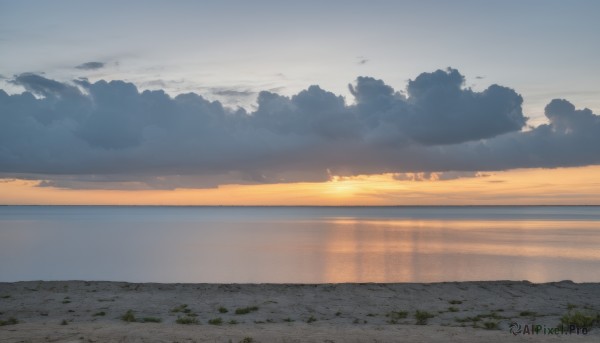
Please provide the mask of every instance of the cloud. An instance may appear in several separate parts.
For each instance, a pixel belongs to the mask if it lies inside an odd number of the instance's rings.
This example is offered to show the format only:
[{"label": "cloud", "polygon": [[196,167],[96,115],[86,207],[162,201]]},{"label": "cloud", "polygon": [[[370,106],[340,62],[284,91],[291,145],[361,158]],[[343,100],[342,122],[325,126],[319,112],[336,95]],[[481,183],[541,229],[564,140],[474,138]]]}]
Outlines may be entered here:
[{"label": "cloud", "polygon": [[212,88],[212,93],[216,95],[230,97],[247,97],[252,96],[256,94],[254,91],[245,89],[238,89],[218,88]]},{"label": "cloud", "polygon": [[99,69],[104,68],[105,64],[106,63],[100,62],[86,62],[75,67],[75,68],[85,70],[95,70]]},{"label": "cloud", "polygon": [[360,65],[364,65],[368,63],[369,61],[369,59],[363,56],[358,56],[357,58],[356,56],[357,62],[357,64]]},{"label": "cloud", "polygon": [[395,91],[381,80],[365,77],[359,77],[356,86],[350,86],[351,93],[356,97],[358,113],[368,125],[379,126],[394,126],[400,134],[394,133],[394,139],[400,140],[409,139],[425,145],[451,144],[493,137],[505,133],[519,130],[527,123],[521,109],[522,98],[510,88],[493,85],[481,93],[462,88],[465,79],[457,70],[449,69],[445,71],[439,70],[432,73],[423,73],[414,80],[409,81],[407,89],[407,97]]},{"label": "cloud", "polygon": [[464,82],[464,77],[456,70],[445,71],[439,70],[433,73],[423,73],[414,80],[409,81],[407,89],[411,106],[410,111],[401,125],[408,128],[412,138],[424,144],[451,144],[493,137],[505,133],[519,130],[525,125],[526,121],[521,109],[523,100],[514,90],[494,84],[480,93],[461,88]]},{"label": "cloud", "polygon": [[57,81],[51,80],[39,75],[32,73],[24,73],[15,77],[14,80],[8,81],[14,84],[22,86],[28,91],[34,94],[42,96],[56,96],[64,93],[72,87]]},{"label": "cloud", "polygon": [[459,179],[464,178],[468,178],[487,177],[491,175],[479,172],[463,172],[449,171],[447,172],[428,172],[406,173],[398,173],[393,175],[393,178],[397,180],[416,181],[445,181]]},{"label": "cloud", "polygon": [[409,81],[405,92],[396,91],[381,80],[361,76],[349,87],[355,102],[349,106],[344,98],[314,85],[290,97],[267,91],[258,92],[256,109],[252,111],[228,108],[218,101],[210,101],[195,92],[171,97],[161,90],[141,91],[133,84],[122,81],[100,81],[92,83],[83,79],[63,83],[34,74],[20,74],[10,81],[25,88],[27,92],[12,95],[0,90],[0,176],[8,178],[34,178],[44,180],[41,186],[76,188],[205,188],[231,183],[269,183],[328,180],[332,174],[343,176],[388,173],[422,173],[422,179],[440,179],[478,176],[477,172],[534,167],[580,166],[600,163],[600,117],[587,109],[578,110],[566,100],[553,100],[546,108],[547,123],[523,132],[527,119],[521,110],[522,98],[512,89],[494,84],[480,93],[464,87],[464,78],[456,69],[446,69],[422,74]]}]

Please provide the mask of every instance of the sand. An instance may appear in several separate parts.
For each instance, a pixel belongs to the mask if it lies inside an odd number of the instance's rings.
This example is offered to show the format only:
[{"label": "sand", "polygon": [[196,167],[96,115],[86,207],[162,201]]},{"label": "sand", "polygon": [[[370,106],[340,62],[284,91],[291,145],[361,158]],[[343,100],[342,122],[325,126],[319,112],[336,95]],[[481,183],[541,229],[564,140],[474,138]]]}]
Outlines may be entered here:
[{"label": "sand", "polygon": [[[452,342],[562,341],[600,342],[600,329],[598,323],[585,334],[512,334],[508,328],[513,321],[520,324],[523,331],[527,324],[539,325],[547,330],[556,327],[565,313],[578,311],[595,315],[600,312],[600,283],[574,283],[569,281],[541,284],[507,281],[416,284],[332,284],[310,285],[280,284],[173,284],[64,281],[50,282],[30,282],[0,283],[0,320],[7,322],[11,317],[18,320],[17,324],[0,326],[0,342],[245,342],[428,342],[433,341]],[[432,315],[423,325],[417,325],[416,311],[425,311]],[[122,317],[129,309],[135,322],[124,322]],[[176,322],[179,317],[199,323],[181,324]],[[236,314],[236,309],[249,308],[249,313]],[[220,325],[208,324],[221,317]],[[161,322],[140,322],[145,319]]]}]

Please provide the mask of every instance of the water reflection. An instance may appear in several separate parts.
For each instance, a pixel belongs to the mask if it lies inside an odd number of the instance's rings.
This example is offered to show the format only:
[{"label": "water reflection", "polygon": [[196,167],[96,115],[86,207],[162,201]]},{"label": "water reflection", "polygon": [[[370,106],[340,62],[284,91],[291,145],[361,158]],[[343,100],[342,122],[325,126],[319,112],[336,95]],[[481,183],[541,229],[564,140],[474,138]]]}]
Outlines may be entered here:
[{"label": "water reflection", "polygon": [[[600,280],[600,222],[587,213],[583,220],[574,220],[582,210],[578,208],[562,217],[550,212],[551,218],[511,220],[482,219],[480,214],[468,219],[433,213],[431,218],[379,214],[349,216],[346,208],[338,211],[327,209],[324,215],[317,210],[231,209],[191,208],[74,208],[50,209],[42,207],[16,211],[0,209],[0,281],[81,279],[168,282],[291,282],[298,283],[331,282],[419,282],[508,279],[539,282],[569,279],[580,282]],[[514,217],[531,215],[517,212]]]},{"label": "water reflection", "polygon": [[419,282],[508,279],[540,282],[567,279],[578,281],[597,281],[600,270],[600,223],[593,221],[510,221],[452,220],[448,221],[430,220],[394,220],[370,221],[344,219],[331,221],[327,249],[327,271],[324,278],[326,282],[349,282],[353,280],[376,282]]}]

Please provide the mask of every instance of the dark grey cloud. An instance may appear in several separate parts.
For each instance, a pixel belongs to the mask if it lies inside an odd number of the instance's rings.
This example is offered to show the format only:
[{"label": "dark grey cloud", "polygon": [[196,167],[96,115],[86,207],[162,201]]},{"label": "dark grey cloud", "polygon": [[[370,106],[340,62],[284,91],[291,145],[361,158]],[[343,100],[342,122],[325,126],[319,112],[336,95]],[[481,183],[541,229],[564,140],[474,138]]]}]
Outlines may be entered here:
[{"label": "dark grey cloud", "polygon": [[393,175],[393,178],[397,180],[418,181],[444,181],[467,178],[487,177],[491,175],[485,173],[470,171],[464,171],[460,172],[454,171],[448,171],[446,172],[429,172],[407,173],[398,173]]},{"label": "dark grey cloud", "polygon": [[51,80],[37,74],[31,73],[24,73],[17,76],[13,80],[9,81],[14,84],[23,86],[28,91],[34,94],[42,96],[47,96],[64,94],[70,87],[58,81]]},{"label": "dark grey cloud", "polygon": [[358,77],[356,86],[350,85],[350,91],[356,97],[358,113],[366,124],[372,127],[381,126],[394,126],[402,135],[394,133],[392,139],[402,140],[409,139],[425,145],[451,144],[493,137],[505,133],[519,130],[527,123],[521,109],[522,99],[514,90],[494,84],[481,93],[463,88],[464,78],[457,70],[449,69],[445,71],[439,70],[432,73],[423,73],[415,79],[408,82],[407,96],[395,91],[381,80],[365,77]]},{"label": "dark grey cloud", "polygon": [[95,70],[99,69],[104,68],[105,64],[106,63],[101,62],[97,62],[91,61],[93,62],[87,62],[79,65],[74,68],[85,70]]},{"label": "dark grey cloud", "polygon": [[527,119],[521,111],[522,98],[512,89],[493,84],[481,93],[464,87],[464,78],[457,70],[450,69],[421,74],[409,82],[405,92],[396,91],[381,80],[361,76],[349,87],[356,101],[349,106],[343,98],[314,85],[290,97],[267,91],[258,93],[256,110],[226,108],[220,101],[210,101],[193,92],[171,97],[161,90],[140,92],[135,85],[121,81],[100,81],[92,83],[84,79],[61,83],[32,73],[19,75],[10,81],[28,90],[21,94],[9,95],[0,89],[0,177],[44,178],[44,186],[84,188],[145,188],[213,187],[228,183],[268,183],[327,180],[332,175],[348,175],[390,173],[435,173],[438,179],[474,176],[475,172],[534,167],[580,166],[600,163],[600,118],[587,109],[579,110],[566,100],[554,100],[545,108],[549,123],[524,131]]},{"label": "dark grey cloud", "polygon": [[410,128],[410,134],[412,138],[424,144],[451,144],[493,137],[505,133],[519,130],[525,125],[526,121],[521,109],[523,99],[512,89],[496,85],[491,86],[482,92],[474,92],[469,89],[463,89],[464,78],[457,70],[439,71],[431,73],[423,73],[414,80],[409,81],[407,90],[411,106],[410,111],[401,125]]},{"label": "dark grey cloud", "polygon": [[357,64],[360,65],[364,65],[368,63],[369,61],[369,59],[365,56],[360,55],[362,56],[356,56]]}]

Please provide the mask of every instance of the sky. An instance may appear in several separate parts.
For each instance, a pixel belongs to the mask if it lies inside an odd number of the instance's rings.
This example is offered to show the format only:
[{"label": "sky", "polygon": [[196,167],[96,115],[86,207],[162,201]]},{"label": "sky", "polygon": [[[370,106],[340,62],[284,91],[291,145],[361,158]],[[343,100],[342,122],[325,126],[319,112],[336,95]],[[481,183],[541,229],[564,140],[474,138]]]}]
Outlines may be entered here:
[{"label": "sky", "polygon": [[0,204],[334,205],[600,204],[600,44],[599,1],[319,1],[125,1],[0,1]]}]

